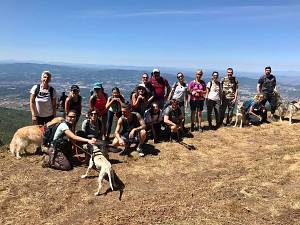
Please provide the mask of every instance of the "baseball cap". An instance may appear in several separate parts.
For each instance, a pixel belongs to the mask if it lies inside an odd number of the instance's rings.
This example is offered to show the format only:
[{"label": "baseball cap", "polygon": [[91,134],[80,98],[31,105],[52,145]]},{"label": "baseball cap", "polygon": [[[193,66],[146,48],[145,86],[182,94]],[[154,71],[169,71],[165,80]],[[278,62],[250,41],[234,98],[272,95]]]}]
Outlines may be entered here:
[{"label": "baseball cap", "polygon": [[152,72],[155,73],[160,73],[160,70],[157,68],[155,68],[155,70],[154,68]]},{"label": "baseball cap", "polygon": [[93,89],[103,89],[102,83],[101,82],[98,82],[94,83]]},{"label": "baseball cap", "polygon": [[71,87],[71,91],[79,91],[80,90],[78,85],[72,85]]}]

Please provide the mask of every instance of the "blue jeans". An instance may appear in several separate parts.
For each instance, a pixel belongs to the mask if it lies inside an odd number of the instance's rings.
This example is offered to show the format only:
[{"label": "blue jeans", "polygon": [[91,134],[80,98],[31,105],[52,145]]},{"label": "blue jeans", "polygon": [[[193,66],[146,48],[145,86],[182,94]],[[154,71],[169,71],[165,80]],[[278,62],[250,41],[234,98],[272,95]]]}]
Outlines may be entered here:
[{"label": "blue jeans", "polygon": [[117,118],[120,118],[122,114],[122,112],[117,112],[115,113],[109,110],[108,111],[107,126],[107,131],[106,136],[109,137],[109,135],[110,135],[113,122],[113,119],[116,113]]}]

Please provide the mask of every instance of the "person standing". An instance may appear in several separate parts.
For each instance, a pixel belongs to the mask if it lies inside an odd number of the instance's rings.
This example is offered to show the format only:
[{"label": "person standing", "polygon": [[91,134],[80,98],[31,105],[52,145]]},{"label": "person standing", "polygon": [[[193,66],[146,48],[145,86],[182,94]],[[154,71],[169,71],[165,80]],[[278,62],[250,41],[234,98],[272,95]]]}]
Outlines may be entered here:
[{"label": "person standing", "polygon": [[[167,80],[164,78],[160,76],[160,70],[158,69],[154,69],[152,73],[151,83],[154,89],[155,99],[154,101],[158,104],[160,109],[163,109],[165,103],[165,99],[166,101],[168,97],[171,89],[169,84]],[[167,89],[167,93],[166,91]]]},{"label": "person standing", "polygon": [[220,124],[220,115],[221,95],[221,85],[219,81],[218,82],[218,77],[219,75],[217,71],[214,71],[212,74],[211,81],[208,82],[207,85],[206,101],[207,109],[207,118],[209,125],[209,129],[212,129],[212,118],[211,116],[213,109],[214,111],[216,123],[216,129]]},{"label": "person standing", "polygon": [[58,108],[60,112],[64,112],[65,110],[65,103],[67,96],[64,91],[63,91],[61,95],[58,100],[58,104],[57,108]]},{"label": "person standing", "polygon": [[76,112],[76,121],[74,124],[75,128],[80,117],[82,109],[82,98],[79,93],[80,93],[80,90],[78,85],[73,85],[72,84],[70,93],[65,102],[65,115],[67,115],[68,114],[70,110],[72,110]]},{"label": "person standing", "polygon": [[56,115],[56,93],[55,89],[51,86],[49,84],[51,80],[51,73],[48,71],[44,71],[41,76],[41,80],[40,84],[36,85],[33,86],[30,91],[30,109],[32,116],[32,123],[35,125],[43,125],[52,120]]},{"label": "person standing", "polygon": [[[171,91],[169,95],[168,100],[172,100],[173,99],[177,100],[178,104],[178,106],[180,109],[182,113],[183,117],[183,120],[185,117],[185,111],[187,110],[188,102],[188,86],[185,82],[183,73],[179,72],[177,75],[178,82],[175,82],[172,87]],[[185,131],[184,124],[184,120],[183,122],[183,128]]]},{"label": "person standing", "polygon": [[143,73],[142,77],[142,81],[141,85],[142,83],[146,88],[148,95],[148,103],[149,103],[147,108],[149,108],[151,104],[154,99],[155,96],[154,89],[150,81],[149,82],[149,77],[147,73]]},{"label": "person standing", "polygon": [[125,99],[123,95],[121,94],[119,89],[118,87],[114,87],[113,89],[112,87],[112,94],[108,99],[106,104],[106,108],[108,111],[107,130],[106,135],[106,139],[108,140],[110,135],[114,117],[118,119],[122,116],[121,106],[124,102],[125,104]]},{"label": "person standing", "polygon": [[238,81],[234,75],[233,77],[233,69],[228,67],[227,72],[227,76],[226,76],[221,80],[222,96],[221,112],[220,117],[220,125],[222,125],[225,117],[225,113],[227,109],[228,110],[227,112],[226,121],[225,125],[230,125],[232,120],[234,108],[235,106],[238,94]]},{"label": "person standing", "polygon": [[196,70],[195,80],[191,81],[188,86],[190,95],[190,99],[191,119],[191,131],[193,132],[195,129],[195,115],[197,111],[198,122],[197,127],[197,129],[202,131],[201,123],[202,121],[202,114],[206,92],[206,85],[205,81],[202,80],[203,72],[202,70]]},{"label": "person standing", "polygon": [[265,75],[261,76],[259,80],[258,79],[257,89],[257,93],[261,94],[263,95],[263,99],[261,103],[262,104],[265,106],[266,102],[268,101],[270,105],[271,109],[271,119],[274,120],[274,115],[276,108],[276,98],[275,94],[276,86],[276,77],[272,74],[271,73],[271,68],[272,67],[269,66],[265,67]]},{"label": "person standing", "polygon": [[101,82],[96,82],[93,87],[94,93],[90,98],[89,102],[89,106],[91,112],[95,110],[98,114],[98,118],[101,122],[102,126],[102,132],[100,132],[104,135],[103,139],[108,140],[109,137],[105,134],[107,134],[107,126],[108,111],[106,107],[106,105],[108,100],[108,96],[104,91],[104,89]]}]

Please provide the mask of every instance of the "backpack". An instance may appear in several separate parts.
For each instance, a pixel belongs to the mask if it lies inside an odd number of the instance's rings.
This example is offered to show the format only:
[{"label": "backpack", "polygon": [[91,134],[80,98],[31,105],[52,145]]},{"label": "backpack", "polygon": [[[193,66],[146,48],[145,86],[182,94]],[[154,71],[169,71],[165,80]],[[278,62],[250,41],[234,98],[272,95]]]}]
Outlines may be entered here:
[{"label": "backpack", "polygon": [[[222,99],[222,95],[221,82],[219,81],[217,81],[217,84],[219,88],[219,95],[220,99]],[[212,80],[208,83],[210,83],[209,87],[207,87],[209,90],[208,94],[211,90],[212,84]]]},{"label": "backpack", "polygon": [[[217,84],[219,88],[219,89],[221,93],[221,83],[218,81],[217,80]],[[210,84],[208,88],[211,90],[212,85],[212,81],[210,81]]]},{"label": "backpack", "polygon": [[[54,88],[51,86],[49,86],[49,90],[51,99],[52,101],[54,94]],[[34,94],[35,99],[36,98],[40,91],[40,84],[38,84]]]},{"label": "backpack", "polygon": [[248,112],[251,106],[254,101],[253,97],[252,99],[251,97],[250,99],[244,102],[243,104],[245,112]]},{"label": "backpack", "polygon": [[[206,83],[202,80],[201,79],[200,84],[206,88]],[[196,82],[197,81],[193,80],[193,84],[191,88],[191,90],[193,90],[196,84]],[[199,85],[199,84],[198,83],[198,85]],[[199,89],[199,86],[198,87]]]},{"label": "backpack", "polygon": [[168,96],[168,100],[171,100],[173,97],[175,91],[178,85],[178,82],[175,82],[172,87],[170,94],[171,94],[169,98]]},{"label": "backpack", "polygon": [[55,123],[51,125],[46,127],[45,129],[42,145],[48,147],[50,147],[50,145],[53,141],[54,137],[54,135],[58,127],[62,122],[59,122]]}]

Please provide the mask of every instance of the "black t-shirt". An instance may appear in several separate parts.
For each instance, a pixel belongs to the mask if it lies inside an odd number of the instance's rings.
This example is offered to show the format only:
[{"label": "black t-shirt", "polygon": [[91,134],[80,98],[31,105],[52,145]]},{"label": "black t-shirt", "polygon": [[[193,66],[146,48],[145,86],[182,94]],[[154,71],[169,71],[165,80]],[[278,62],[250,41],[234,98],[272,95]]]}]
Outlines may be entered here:
[{"label": "black t-shirt", "polygon": [[260,77],[259,81],[258,79],[258,84],[260,84],[262,89],[262,92],[265,94],[273,94],[274,92],[274,90],[276,86],[276,77],[274,75],[270,74],[269,76],[264,75]]}]

